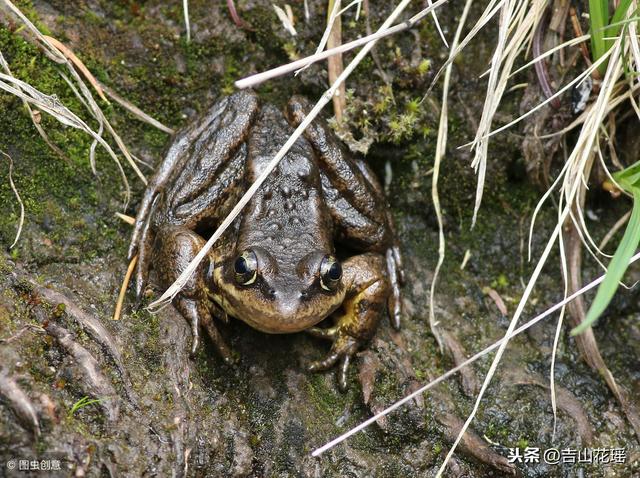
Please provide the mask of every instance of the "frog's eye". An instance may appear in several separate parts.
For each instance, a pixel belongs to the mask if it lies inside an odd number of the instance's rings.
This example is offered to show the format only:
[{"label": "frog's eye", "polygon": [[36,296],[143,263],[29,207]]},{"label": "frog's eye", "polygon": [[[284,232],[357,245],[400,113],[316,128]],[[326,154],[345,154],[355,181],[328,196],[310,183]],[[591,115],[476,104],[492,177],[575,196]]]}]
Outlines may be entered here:
[{"label": "frog's eye", "polygon": [[320,266],[320,284],[323,289],[328,291],[332,291],[336,289],[342,276],[342,267],[335,257],[329,255],[324,257]]},{"label": "frog's eye", "polygon": [[257,259],[255,253],[252,251],[248,250],[244,252],[235,260],[234,265],[235,278],[236,282],[242,285],[249,285],[255,282],[257,275]]}]

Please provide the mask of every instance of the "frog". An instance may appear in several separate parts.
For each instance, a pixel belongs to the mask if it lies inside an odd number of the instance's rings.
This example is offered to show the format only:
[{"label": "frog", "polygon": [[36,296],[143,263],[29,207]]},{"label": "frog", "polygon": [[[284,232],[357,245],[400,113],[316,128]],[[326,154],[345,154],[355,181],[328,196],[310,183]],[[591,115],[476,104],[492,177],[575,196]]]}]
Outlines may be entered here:
[{"label": "frog", "polygon": [[[346,390],[348,369],[358,351],[369,342],[386,312],[394,329],[399,329],[402,314],[400,288],[404,281],[401,255],[393,220],[383,189],[370,166],[361,158],[353,157],[322,118],[311,123],[261,185],[231,225],[209,251],[172,303],[191,326],[192,340],[191,354],[196,354],[202,328],[225,363],[234,363],[234,355],[221,334],[218,326],[235,318],[262,332],[272,334],[305,332],[332,342],[328,355],[308,365],[309,371],[322,371],[338,366],[338,388]],[[176,134],[148,185],[138,207],[128,254],[129,261],[137,257],[134,273],[136,298],[141,300],[153,269],[161,288],[171,286],[309,112],[312,104],[302,96],[292,96],[283,111],[259,98],[255,92],[242,90],[216,101],[204,114]]]}]

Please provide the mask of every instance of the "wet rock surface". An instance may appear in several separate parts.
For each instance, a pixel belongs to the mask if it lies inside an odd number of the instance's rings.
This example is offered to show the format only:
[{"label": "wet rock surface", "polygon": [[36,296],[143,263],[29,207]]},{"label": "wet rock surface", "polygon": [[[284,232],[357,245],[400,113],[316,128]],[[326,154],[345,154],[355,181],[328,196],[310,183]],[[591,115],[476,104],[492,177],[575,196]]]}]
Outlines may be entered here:
[{"label": "wet rock surface", "polygon": [[[0,148],[8,150],[15,161],[15,180],[27,204],[26,226],[17,248],[0,256],[0,438],[0,476],[26,476],[5,467],[10,460],[59,460],[62,469],[51,476],[340,477],[433,477],[470,410],[491,360],[485,358],[318,458],[310,457],[314,450],[503,336],[532,267],[525,259],[528,222],[540,192],[510,171],[521,156],[518,139],[507,135],[496,142],[496,154],[489,163],[487,192],[476,229],[469,230],[475,182],[467,151],[455,149],[471,137],[473,113],[479,117],[481,84],[473,80],[487,65],[458,62],[451,109],[451,145],[441,180],[441,195],[446,220],[447,256],[436,293],[436,316],[448,346],[440,350],[428,327],[428,295],[437,258],[437,227],[432,209],[430,175],[435,138],[428,130],[407,139],[402,131],[390,131],[397,110],[426,79],[418,76],[414,40],[419,39],[422,57],[440,64],[440,51],[433,27],[426,27],[376,50],[389,75],[402,78],[394,84],[397,105],[379,116],[368,158],[383,180],[396,218],[408,277],[403,293],[405,315],[401,331],[395,333],[386,321],[350,370],[348,392],[339,393],[334,373],[310,374],[305,366],[325,355],[328,344],[304,334],[273,336],[262,334],[236,321],[218,327],[240,359],[235,366],[225,366],[206,339],[194,358],[189,357],[191,339],[188,325],[171,306],[153,315],[127,301],[120,321],[110,320],[124,272],[129,226],[112,215],[123,208],[118,176],[104,157],[96,179],[87,165],[88,143],[51,122],[52,137],[64,141],[75,163],[65,166],[41,142],[13,99],[1,97],[8,112],[1,121]],[[191,1],[192,45],[184,42],[181,2],[81,2],[72,8],[68,2],[39,2],[26,6],[30,15],[76,51],[100,79],[173,128],[181,126],[243,75],[282,63],[294,52],[311,52],[322,33],[321,22],[303,23],[302,5],[294,5],[301,35],[294,40],[282,29],[268,2],[239,3],[239,13],[254,29],[247,32],[234,26],[224,6]],[[563,332],[556,371],[558,390],[558,419],[554,435],[548,379],[555,318],[512,340],[471,429],[460,445],[446,476],[625,477],[638,473],[638,441],[607,386],[579,358],[573,339]],[[596,331],[604,358],[632,398],[640,396],[638,292],[624,290]],[[508,448],[625,448],[627,465],[587,465],[508,464]],[[115,125],[138,156],[155,164],[169,137],[126,117],[122,111],[111,110]],[[324,85],[323,65],[305,71],[299,84],[289,78],[260,87],[259,94],[280,105],[295,91],[317,97]],[[525,316],[529,318],[562,298],[562,283],[557,258],[552,256]],[[371,79],[377,67],[373,61],[349,81],[359,105],[383,101],[386,96]],[[0,201],[9,213],[0,222],[1,243],[10,245],[15,231],[16,207],[3,170],[0,174]],[[0,43],[10,63],[28,63],[19,53],[35,55],[3,30]],[[591,225],[604,232],[625,207],[596,201],[592,206],[603,219]],[[556,216],[551,209],[542,216],[534,238],[534,252],[540,250]],[[438,110],[428,105],[415,122],[434,128]],[[387,11],[372,6],[370,21],[375,27]],[[324,18],[322,3],[311,2],[312,18]],[[586,263],[584,278],[597,275],[596,266]],[[491,49],[481,45],[471,51],[486,58]],[[365,28],[356,22],[348,35]],[[396,58],[396,46],[408,63]],[[368,134],[358,123],[353,131]],[[461,269],[467,250],[471,257]],[[134,212],[136,198],[126,212]]]}]

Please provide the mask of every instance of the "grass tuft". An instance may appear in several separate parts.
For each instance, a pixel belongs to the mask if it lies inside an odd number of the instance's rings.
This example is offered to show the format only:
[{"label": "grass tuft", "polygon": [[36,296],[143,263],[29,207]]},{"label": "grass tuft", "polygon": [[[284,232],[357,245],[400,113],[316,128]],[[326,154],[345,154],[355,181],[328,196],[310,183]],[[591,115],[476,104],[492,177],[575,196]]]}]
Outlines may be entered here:
[{"label": "grass tuft", "polygon": [[73,404],[72,408],[68,411],[67,417],[70,418],[74,415],[80,410],[88,406],[98,403],[102,401],[102,399],[91,399],[87,396],[84,396]]}]

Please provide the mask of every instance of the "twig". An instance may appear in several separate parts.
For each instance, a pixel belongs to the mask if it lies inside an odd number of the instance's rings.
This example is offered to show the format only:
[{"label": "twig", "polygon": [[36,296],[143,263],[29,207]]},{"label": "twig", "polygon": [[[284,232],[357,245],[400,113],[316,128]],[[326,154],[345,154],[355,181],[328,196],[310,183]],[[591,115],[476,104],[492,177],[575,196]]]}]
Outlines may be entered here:
[{"label": "twig", "polygon": [[[329,0],[329,6],[333,5],[328,21],[328,29],[330,32],[326,42],[329,49],[339,46],[342,42],[342,26],[341,17],[335,14],[336,10],[340,10],[341,0]],[[342,82],[333,97],[333,104],[335,117],[338,122],[341,122],[346,104],[346,87],[344,82]],[[329,84],[333,84],[343,71],[344,67],[342,54],[340,53],[328,58],[328,76]]]},{"label": "twig", "polygon": [[[327,45],[333,25],[337,18],[354,5],[356,4],[360,5],[363,0],[355,0],[338,12],[340,2],[335,2],[331,10],[327,25],[319,43],[316,49],[315,54],[319,54],[324,50]],[[295,71],[295,75],[297,75],[302,71],[307,68],[312,64],[310,63]],[[329,47],[330,50],[333,47]],[[339,53],[336,55],[340,55]]]}]

